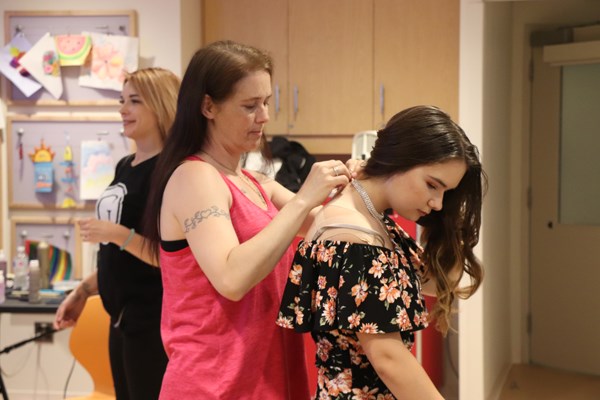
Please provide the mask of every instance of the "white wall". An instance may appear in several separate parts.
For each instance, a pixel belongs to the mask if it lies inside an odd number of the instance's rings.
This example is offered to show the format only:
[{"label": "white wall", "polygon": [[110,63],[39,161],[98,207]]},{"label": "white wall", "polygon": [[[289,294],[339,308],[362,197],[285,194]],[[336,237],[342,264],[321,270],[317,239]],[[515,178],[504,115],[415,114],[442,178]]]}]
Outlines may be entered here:
[{"label": "white wall", "polygon": [[510,244],[509,221],[511,183],[509,177],[509,167],[511,163],[511,155],[509,151],[510,111],[511,49],[511,13],[512,5],[505,3],[486,4],[484,16],[483,89],[483,158],[491,184],[485,202],[483,229],[483,249],[485,256],[487,289],[484,293],[483,331],[484,339],[484,365],[485,398],[492,399],[498,396],[511,363],[511,337],[510,333],[511,321],[510,308],[507,304],[510,298],[509,271],[509,254],[506,250]]},{"label": "white wall", "polygon": [[[0,0],[0,13],[7,11],[132,10],[137,12],[138,35],[140,39],[140,67],[157,66],[169,69],[182,76],[191,55],[200,44],[200,0],[181,0],[175,1],[153,0],[107,0],[97,1],[63,0],[46,1],[34,0]],[[54,344],[28,344],[5,355],[0,356],[0,364],[5,374],[4,378],[11,400],[30,399],[61,399],[67,376],[72,364],[72,358],[68,349],[68,331],[55,334]],[[0,349],[4,347],[33,336],[33,321],[52,321],[53,314],[1,314],[0,319]],[[63,113],[71,114],[116,113],[117,108],[99,108],[89,107],[81,109],[62,107],[26,107],[6,109],[5,105],[0,99],[0,118],[3,113]],[[17,212],[7,210],[7,187],[6,146],[4,142],[0,148],[2,194],[3,213],[2,240],[0,248],[11,249],[10,226],[10,216]],[[91,390],[91,379],[81,367],[77,365],[69,386],[69,394],[85,393]],[[41,214],[19,211],[18,216]],[[4,17],[0,21],[0,32],[4,32]]]},{"label": "white wall", "polygon": [[580,0],[509,1],[461,0],[460,105],[460,122],[482,151],[482,158],[490,179],[490,190],[485,200],[481,244],[478,249],[486,270],[483,289],[471,299],[460,303],[459,328],[460,400],[496,399],[510,363],[527,363],[529,359],[526,326],[528,286],[529,213],[527,206],[527,194],[529,170],[529,86],[528,73],[529,51],[529,35],[532,30],[598,21],[600,2]]},{"label": "white wall", "polygon": [[[474,144],[482,150],[483,136],[483,56],[484,34],[484,5],[481,1],[467,0],[461,0],[460,22],[459,91],[459,122]],[[485,370],[483,361],[484,349],[483,321],[484,301],[483,293],[486,289],[487,284],[485,280],[483,285],[476,294],[466,301],[459,301],[459,398],[466,400],[484,399],[485,388],[484,375]],[[485,263],[482,244],[477,249],[477,256]],[[485,153],[481,157],[485,162]]]}]

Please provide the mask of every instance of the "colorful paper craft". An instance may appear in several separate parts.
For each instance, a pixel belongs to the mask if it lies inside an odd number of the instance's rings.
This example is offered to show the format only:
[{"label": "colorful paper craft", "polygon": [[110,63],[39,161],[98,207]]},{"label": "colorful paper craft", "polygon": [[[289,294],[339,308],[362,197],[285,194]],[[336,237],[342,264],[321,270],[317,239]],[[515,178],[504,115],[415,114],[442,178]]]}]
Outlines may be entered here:
[{"label": "colorful paper craft", "polygon": [[110,148],[109,143],[101,140],[93,141],[81,141],[81,148],[80,188],[80,198],[83,200],[96,200],[110,183],[114,177],[114,164]]},{"label": "colorful paper craft", "polygon": [[34,152],[29,154],[29,156],[34,163],[34,182],[35,192],[42,193],[50,193],[53,189],[53,180],[54,178],[52,161],[54,156],[54,152],[52,152],[50,147],[47,148],[42,138],[40,147],[35,147]]},{"label": "colorful paper craft", "polygon": [[63,156],[63,160],[60,164],[65,167],[64,176],[61,180],[65,185],[65,197],[60,207],[63,208],[74,208],[77,204],[75,200],[75,182],[76,180],[74,170],[74,165],[72,151],[71,147],[68,142],[68,134],[67,137],[67,142]]},{"label": "colorful paper craft", "polygon": [[27,97],[29,97],[42,88],[42,85],[32,78],[29,73],[20,63],[21,58],[32,46],[22,33],[19,33],[4,47],[0,51],[0,72],[7,78]]},{"label": "colorful paper craft", "polygon": [[139,40],[135,37],[111,35],[83,32],[82,34],[91,36],[92,44],[91,59],[89,65],[82,66],[79,81],[80,86],[121,91],[126,72],[133,72],[138,68],[139,48]]},{"label": "colorful paper craft", "polygon": [[84,65],[92,47],[91,37],[88,35],[69,35],[59,35],[55,36],[56,45],[61,66],[79,66]]},{"label": "colorful paper craft", "polygon": [[[67,250],[61,249],[48,243],[49,265],[49,282],[53,283],[71,279],[73,267],[72,266],[72,259],[71,255]],[[26,239],[25,244],[27,254],[36,254],[39,241],[27,240]]]},{"label": "colorful paper craft", "polygon": [[19,61],[22,66],[26,68],[33,77],[53,96],[58,99],[62,96],[63,90],[63,86],[55,41],[47,32],[26,54],[21,57]]}]

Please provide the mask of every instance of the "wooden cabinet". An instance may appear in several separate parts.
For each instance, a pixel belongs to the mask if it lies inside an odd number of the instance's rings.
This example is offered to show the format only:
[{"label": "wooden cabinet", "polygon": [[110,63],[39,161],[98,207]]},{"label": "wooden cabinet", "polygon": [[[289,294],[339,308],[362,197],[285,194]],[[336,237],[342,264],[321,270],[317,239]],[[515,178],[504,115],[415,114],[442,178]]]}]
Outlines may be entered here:
[{"label": "wooden cabinet", "polygon": [[205,0],[203,11],[203,43],[221,39],[230,39],[253,45],[271,52],[275,62],[275,71],[273,79],[274,98],[271,104],[271,120],[268,125],[268,133],[273,134],[314,135],[337,134],[341,133],[352,134],[358,130],[369,129],[372,124],[371,106],[372,78],[372,54],[373,9],[371,0],[347,0],[342,4],[337,0],[307,0],[299,1],[265,0],[243,0],[231,1]]},{"label": "wooden cabinet", "polygon": [[459,38],[459,0],[374,0],[374,83],[373,104],[374,128],[378,129],[399,111],[413,105],[426,104],[436,105],[446,111],[454,118],[458,118]]},{"label": "wooden cabinet", "polygon": [[359,131],[379,128],[397,111],[416,104],[435,104],[457,117],[458,94],[459,0],[287,0],[204,0],[203,17],[204,44],[219,39],[230,39],[254,45],[270,52],[276,62],[273,83],[275,97],[271,103],[271,121],[267,126],[268,134],[291,134],[313,153],[350,153],[352,136]]},{"label": "wooden cabinet", "polygon": [[353,134],[358,131],[368,129],[372,126],[371,97],[373,86],[373,58],[372,43],[373,21],[373,1],[355,0],[304,0],[289,2],[289,82],[291,94],[289,101],[292,112],[290,120],[290,133],[296,135]]},{"label": "wooden cabinet", "polygon": [[207,44],[217,40],[228,39],[257,47],[266,51],[270,54],[274,62],[273,87],[273,97],[270,102],[270,121],[267,125],[266,131],[269,135],[288,133],[288,16],[288,1],[274,0],[237,0],[233,1],[213,0],[203,0],[202,15],[203,43]]}]

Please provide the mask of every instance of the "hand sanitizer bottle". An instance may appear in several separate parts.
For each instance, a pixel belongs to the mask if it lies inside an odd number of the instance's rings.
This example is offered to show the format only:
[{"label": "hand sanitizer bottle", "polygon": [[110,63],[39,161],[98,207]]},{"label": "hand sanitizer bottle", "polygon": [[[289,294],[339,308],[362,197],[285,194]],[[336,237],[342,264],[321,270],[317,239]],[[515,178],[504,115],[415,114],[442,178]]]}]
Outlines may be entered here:
[{"label": "hand sanitizer bottle", "polygon": [[28,290],[28,278],[27,280],[28,272],[27,267],[28,259],[25,250],[25,246],[18,246],[16,255],[13,262],[14,284],[14,290]]}]

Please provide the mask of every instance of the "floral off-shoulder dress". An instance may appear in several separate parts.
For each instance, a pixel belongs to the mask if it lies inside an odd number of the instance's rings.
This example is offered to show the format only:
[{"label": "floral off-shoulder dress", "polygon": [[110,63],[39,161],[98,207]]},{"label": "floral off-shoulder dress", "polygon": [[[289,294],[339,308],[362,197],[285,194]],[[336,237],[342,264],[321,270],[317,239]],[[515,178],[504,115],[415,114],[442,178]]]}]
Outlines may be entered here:
[{"label": "floral off-shoulder dress", "polygon": [[424,272],[420,257],[422,248],[387,215],[384,222],[396,247],[394,251],[380,246],[325,240],[301,241],[298,246],[289,275],[277,321],[278,325],[301,332],[310,332],[317,346],[316,361],[318,380],[316,399],[391,400],[395,398],[376,373],[359,342],[356,333],[379,334],[397,332],[409,350],[414,342],[414,332],[426,328],[428,324],[428,315],[421,292],[420,275]]}]

